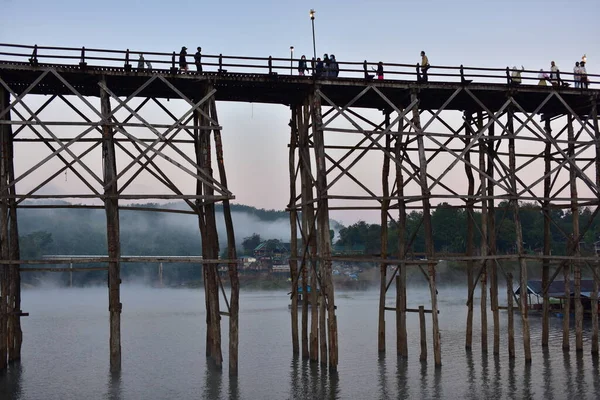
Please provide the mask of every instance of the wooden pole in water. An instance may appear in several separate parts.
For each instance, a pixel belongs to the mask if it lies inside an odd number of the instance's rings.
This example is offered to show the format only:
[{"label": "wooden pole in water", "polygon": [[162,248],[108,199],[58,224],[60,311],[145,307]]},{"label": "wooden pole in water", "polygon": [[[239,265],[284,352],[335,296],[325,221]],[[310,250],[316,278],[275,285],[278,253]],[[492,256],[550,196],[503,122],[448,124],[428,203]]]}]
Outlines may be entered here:
[{"label": "wooden pole in water", "polygon": [[[474,252],[474,205],[472,199],[474,195],[474,178],[472,169],[470,165],[471,161],[471,150],[465,152],[465,160],[464,167],[468,182],[468,194],[469,198],[466,203],[467,218],[466,257],[472,257]],[[466,336],[465,347],[469,351],[472,347],[473,319],[473,301],[468,301],[467,304],[468,309],[467,314]],[[470,295],[473,291],[473,260],[467,260],[467,274],[468,292]],[[464,112],[465,126],[465,148],[469,143],[469,136],[471,136],[471,113]]]},{"label": "wooden pole in water", "polygon": [[517,194],[516,175],[515,137],[514,133],[513,110],[509,108],[507,116],[507,125],[509,137],[509,164],[511,195],[511,200],[514,216],[514,221],[516,236],[517,250],[520,268],[520,285],[521,289],[520,304],[520,308],[522,323],[522,329],[525,358],[526,363],[531,363],[531,355],[530,336],[528,316],[527,283],[527,268],[526,261],[523,257],[524,250],[523,245],[522,230],[519,213],[519,207]]},{"label": "wooden pole in water", "polygon": [[[592,327],[591,348],[591,353],[597,355],[599,351],[598,346],[598,279],[597,279],[599,272],[599,262],[595,262],[593,266],[594,272],[595,270],[593,281],[593,288],[591,296]],[[596,157],[595,161],[596,183],[597,187],[600,187],[600,130],[598,121],[597,106],[597,100],[594,96],[592,100],[592,108],[591,112],[592,120],[595,136]],[[600,207],[599,203],[596,207]]]},{"label": "wooden pole in water", "polygon": [[[387,260],[388,236],[388,216],[390,200],[389,199],[389,182],[390,160],[386,153],[383,154],[382,177],[382,191],[383,199],[381,203],[381,224],[380,228],[381,252],[380,256],[382,260]],[[380,289],[379,308],[378,331],[378,352],[384,352],[386,347],[385,324],[385,306],[387,279],[387,269],[388,265],[385,261],[380,264]],[[385,137],[385,149],[391,153],[391,137],[388,133]],[[389,112],[385,112],[385,127],[388,128],[390,123],[390,117]]]},{"label": "wooden pole in water", "polygon": [[[544,215],[544,246],[543,248],[544,256],[549,257],[551,252],[550,207],[551,184],[552,180],[550,175],[551,167],[551,142],[547,138],[544,153],[544,176],[544,199],[542,203],[542,207]],[[542,281],[543,295],[542,328],[542,347],[548,347],[549,335],[549,297],[547,289],[550,275],[549,273],[550,261],[546,257],[542,262]],[[548,138],[552,135],[550,119],[546,117],[545,122],[545,131]]]},{"label": "wooden pole in water", "polygon": [[441,366],[441,346],[439,332],[437,299],[436,278],[436,264],[434,260],[434,246],[432,232],[430,205],[430,191],[427,181],[427,160],[424,143],[424,134],[421,128],[418,98],[417,94],[414,90],[411,94],[411,103],[416,101],[416,105],[412,108],[413,122],[416,131],[419,159],[420,174],[419,175],[421,188],[423,213],[423,223],[425,235],[425,245],[428,262],[429,286],[431,295],[433,342],[434,360],[436,366]]},{"label": "wooden pole in water", "polygon": [[[487,170],[487,174],[490,178],[488,180],[488,195],[489,197],[487,210],[488,212],[488,234],[490,253],[492,256],[496,254],[496,236],[495,215],[494,192],[494,172],[495,142],[492,140],[494,136],[494,124],[491,124],[488,129],[490,140],[487,149],[488,161]],[[490,262],[490,294],[491,308],[493,315],[493,333],[494,337],[493,350],[494,355],[500,355],[500,324],[498,304],[498,285],[497,266],[496,262]]]},{"label": "wooden pole in water", "polygon": [[420,333],[420,361],[427,361],[427,351],[426,328],[426,322],[425,317],[424,306],[420,305],[419,308]]},{"label": "wooden pole in water", "polygon": [[302,114],[302,105],[296,105],[291,107],[292,116],[291,121],[291,126],[289,152],[290,196],[290,200],[288,205],[290,221],[290,258],[289,262],[290,268],[292,297],[291,300],[291,318],[292,340],[292,346],[293,354],[296,355],[300,353],[298,330],[298,264],[297,260],[298,254],[297,225],[296,194],[296,185],[297,181],[296,166],[296,150],[298,143],[298,120]]},{"label": "wooden pole in water", "polygon": [[[229,376],[235,376],[238,372],[238,356],[239,334],[239,291],[240,289],[237,262],[232,262],[228,264],[228,274],[231,287],[229,306]],[[227,252],[229,260],[237,260],[237,254],[235,237],[230,204],[229,199],[223,199],[223,212],[225,224],[227,240]],[[214,127],[213,134],[220,182],[227,189],[228,184],[225,167],[221,133],[220,129]],[[216,104],[214,97],[210,102],[211,116],[217,126],[219,126]]]},{"label": "wooden pole in water", "polygon": [[163,262],[159,263],[158,274],[158,283],[159,287],[163,287]]},{"label": "wooden pole in water", "polygon": [[[109,262],[108,278],[109,289],[110,335],[110,366],[113,371],[121,369],[120,317],[122,309],[120,301],[120,262]],[[103,137],[102,148],[105,191],[105,195],[117,196],[118,192],[116,176],[116,160],[114,136],[114,129],[108,125],[111,111],[110,96],[105,90],[100,89],[101,112],[105,123],[102,127],[102,133]],[[112,259],[120,259],[119,218],[118,202],[117,197],[104,199],[107,225],[108,256]],[[107,83],[102,79],[104,86]]]},{"label": "wooden pole in water", "polygon": [[[9,287],[9,272],[10,264],[0,265],[0,372],[7,367],[8,345],[8,309]],[[8,141],[6,137],[8,132],[5,125],[1,125],[0,160],[0,195],[3,197],[8,195],[8,171],[7,164],[8,152],[7,145]],[[9,246],[8,215],[8,202],[6,198],[0,199],[0,254],[5,261],[9,258]],[[0,87],[0,112],[7,108],[9,104],[7,100],[7,93],[3,87]],[[11,118],[7,114],[4,119]]]},{"label": "wooden pole in water", "polygon": [[[583,351],[583,309],[581,299],[581,265],[578,260],[573,264],[574,274],[575,298],[575,321],[576,351]],[[570,179],[571,206],[572,222],[572,238],[578,242],[573,243],[573,254],[577,257],[581,257],[579,242],[579,214],[577,183],[577,177],[575,168],[569,167]],[[568,156],[575,162],[574,156],[575,150],[575,140],[573,128],[573,118],[571,114],[567,114],[568,122]]]},{"label": "wooden pole in water", "polygon": [[332,274],[331,249],[331,245],[327,183],[327,169],[325,163],[325,144],[323,130],[321,103],[321,99],[319,93],[312,96],[312,109],[313,123],[312,128],[314,144],[317,184],[318,207],[319,209],[318,218],[319,264],[321,276],[324,299],[326,301],[327,313],[328,366],[332,370],[336,370],[338,363],[338,344],[337,321],[335,308],[334,289]]},{"label": "wooden pole in water", "polygon": [[508,344],[509,358],[515,358],[515,347],[514,324],[513,301],[513,277],[512,273],[507,273],[507,302],[508,324]]},{"label": "wooden pole in water", "polygon": [[[486,353],[488,349],[487,312],[487,268],[489,264],[485,258],[482,260],[483,269],[480,280],[481,297],[480,301],[481,321],[481,344],[482,352]],[[486,257],[488,254],[488,209],[486,200],[481,200],[481,256]],[[480,172],[479,176],[480,180],[481,194],[484,195],[487,193],[487,179],[484,173],[486,170],[486,153],[487,145],[484,139],[479,139],[479,152],[478,150]],[[477,116],[478,133],[483,129],[483,116],[480,110]]]},{"label": "wooden pole in water", "polygon": [[[405,230],[406,222],[406,203],[404,199],[404,178],[402,169],[400,165],[396,163],[396,184],[398,195],[398,252],[399,266],[396,282],[397,295],[396,299],[397,337],[397,351],[400,356],[404,357],[408,356],[406,313],[407,302],[406,293],[406,266],[405,262],[406,256],[406,234]],[[399,122],[398,133],[400,134],[396,137],[395,146],[395,158],[401,162],[404,160],[403,151],[405,147],[401,134],[404,126],[402,118]]]}]

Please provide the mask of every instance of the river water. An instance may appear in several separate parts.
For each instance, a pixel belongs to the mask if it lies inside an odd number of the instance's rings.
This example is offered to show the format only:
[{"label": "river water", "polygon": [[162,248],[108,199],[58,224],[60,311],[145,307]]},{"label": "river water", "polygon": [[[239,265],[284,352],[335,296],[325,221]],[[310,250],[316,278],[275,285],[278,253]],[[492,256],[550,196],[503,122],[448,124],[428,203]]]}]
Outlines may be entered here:
[{"label": "river water", "polygon": [[[485,355],[481,352],[479,318],[475,318],[473,352],[463,350],[466,313],[465,298],[466,290],[451,288],[439,290],[440,323],[442,340],[442,368],[434,368],[432,357],[430,317],[427,322],[429,363],[419,362],[419,327],[417,314],[408,315],[409,359],[397,359],[395,348],[395,323],[393,311],[387,314],[387,353],[379,356],[376,343],[378,294],[374,291],[337,293],[339,336],[339,368],[337,374],[331,374],[308,362],[294,358],[291,351],[289,299],[283,291],[241,292],[239,374],[234,380],[228,377],[226,363],[223,373],[209,369],[204,355],[205,331],[204,295],[201,290],[181,289],[156,289],[137,286],[124,286],[122,292],[122,373],[111,376],[108,366],[108,304],[106,288],[64,289],[32,289],[23,291],[23,310],[32,314],[23,319],[24,338],[22,360],[0,375],[0,399],[320,399],[439,399],[453,398],[476,399],[596,399],[600,390],[600,368],[598,359],[591,356],[589,345],[590,332],[589,321],[585,322],[585,352],[562,352],[561,319],[552,318],[549,350],[543,351],[540,344],[541,318],[531,317],[533,362],[529,367],[523,361],[519,316],[515,314],[517,358],[509,361],[507,349],[506,314],[501,312],[501,355],[493,357],[491,329],[489,337],[490,353]],[[428,306],[428,291],[420,289],[409,289],[409,307]],[[223,353],[227,362],[227,320],[223,319]]]}]

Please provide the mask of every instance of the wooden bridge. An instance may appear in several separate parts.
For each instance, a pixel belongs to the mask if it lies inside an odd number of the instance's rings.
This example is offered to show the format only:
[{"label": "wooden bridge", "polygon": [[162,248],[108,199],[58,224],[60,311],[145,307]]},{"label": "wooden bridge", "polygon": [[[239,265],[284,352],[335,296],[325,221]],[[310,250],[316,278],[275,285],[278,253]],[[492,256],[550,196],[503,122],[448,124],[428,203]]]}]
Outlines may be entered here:
[{"label": "wooden bridge", "polygon": [[[305,295],[299,322],[297,296],[292,295],[292,352],[336,368],[338,363],[337,325],[331,263],[335,260],[378,262],[381,272],[378,349],[385,351],[385,310],[396,312],[398,354],[407,358],[406,314],[416,310],[407,306],[406,268],[420,268],[430,287],[434,363],[441,366],[435,265],[441,259],[463,263],[468,273],[466,347],[472,347],[473,299],[477,283],[481,290],[482,346],[487,349],[487,308],[493,313],[493,352],[500,353],[498,286],[499,278],[513,279],[502,266],[509,262],[518,262],[521,286],[527,281],[527,263],[540,263],[545,288],[562,272],[566,281],[573,275],[575,313],[575,348],[583,349],[581,286],[582,267],[594,275],[591,352],[598,353],[598,258],[581,256],[579,242],[592,223],[580,224],[580,207],[592,207],[594,220],[600,210],[600,135],[597,112],[600,76],[588,74],[590,89],[573,87],[573,74],[561,73],[559,78],[540,86],[539,71],[521,71],[518,81],[510,68],[480,68],[461,66],[432,66],[425,81],[419,65],[385,63],[385,80],[373,80],[366,76],[375,62],[339,62],[340,76],[296,76],[296,59],[202,55],[203,72],[181,71],[176,64],[177,53],[142,52],[153,68],[136,68],[139,51],[31,46],[0,44],[0,125],[1,129],[0,202],[0,369],[20,357],[21,340],[20,272],[54,270],[34,264],[57,264],[56,260],[20,260],[17,208],[104,208],[107,216],[108,255],[91,260],[107,263],[109,289],[111,368],[121,368],[120,321],[120,267],[133,260],[121,256],[119,237],[119,211],[122,201],[149,199],[183,200],[190,208],[184,212],[197,215],[202,239],[202,260],[207,312],[207,356],[221,367],[221,316],[229,317],[229,372],[237,373],[239,289],[234,231],[228,202],[235,198],[227,183],[217,101],[231,101],[282,104],[291,107],[289,150],[291,251],[291,288],[312,286],[312,304],[321,304],[308,312],[308,299]],[[330,210],[378,210],[381,214],[381,253],[364,256],[330,254],[329,217]],[[437,207],[460,208],[468,213],[465,254],[441,255],[434,247],[430,212]],[[524,254],[519,201],[532,201],[545,216],[543,255]],[[568,208],[573,214],[572,232],[562,232],[569,242],[565,257],[550,254],[551,209]],[[495,221],[495,209],[503,202],[509,205],[517,241],[515,254],[501,255],[495,251],[500,221]],[[419,260],[411,255],[418,232],[404,232],[407,211],[420,210],[426,256]],[[368,153],[381,155],[381,186],[360,179],[361,162]],[[227,234],[228,260],[220,260],[214,202],[223,202]],[[49,184],[65,171],[73,172],[84,192],[52,193]],[[526,361],[532,360],[526,297],[519,302]],[[58,198],[98,200],[103,204],[67,205],[39,202]],[[387,247],[390,224],[399,226],[398,252],[391,254]],[[548,346],[548,293],[544,295],[542,346]],[[227,263],[231,290],[227,297],[216,266]],[[155,192],[139,193],[132,184],[142,179],[153,178]],[[396,307],[385,307],[386,293],[396,280]],[[361,193],[337,192],[340,181],[352,182]],[[569,348],[569,317],[566,313],[562,348]],[[515,357],[512,316],[508,328],[510,356]],[[75,257],[59,261],[77,264],[91,261]],[[33,148],[47,147],[46,153],[31,158]],[[178,116],[173,104],[183,105],[187,111]],[[177,184],[177,176],[185,176],[188,184]],[[170,258],[146,258],[150,261],[169,262]],[[218,292],[223,294],[226,310],[222,310]],[[26,165],[15,170],[15,157]],[[381,119],[373,117],[372,109],[381,111]],[[487,284],[490,288],[490,306],[487,302]]]}]

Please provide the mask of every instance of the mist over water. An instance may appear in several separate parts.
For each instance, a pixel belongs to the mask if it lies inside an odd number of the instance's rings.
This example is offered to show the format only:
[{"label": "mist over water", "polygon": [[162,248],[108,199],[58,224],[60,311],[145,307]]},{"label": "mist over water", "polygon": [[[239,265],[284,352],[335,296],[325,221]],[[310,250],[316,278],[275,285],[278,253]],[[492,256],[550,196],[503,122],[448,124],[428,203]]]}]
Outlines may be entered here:
[{"label": "mist over water", "polygon": [[[336,293],[339,334],[339,370],[335,375],[303,360],[293,359],[291,347],[289,299],[285,291],[254,292],[242,291],[240,317],[239,377],[230,380],[227,371],[227,318],[222,319],[224,367],[223,373],[208,368],[205,356],[205,327],[204,292],[198,289],[157,289],[125,284],[122,289],[122,371],[120,375],[110,375],[108,355],[108,297],[106,287],[73,289],[43,288],[23,291],[23,309],[31,315],[22,319],[24,335],[23,359],[0,376],[0,399],[167,399],[171,398],[240,399],[418,399],[422,398],[511,399],[595,399],[600,389],[600,368],[598,360],[590,355],[590,322],[584,322],[584,353],[562,352],[562,319],[551,318],[550,348],[544,352],[541,347],[541,317],[531,316],[533,363],[529,366],[524,364],[519,314],[515,314],[516,360],[508,360],[506,312],[501,312],[501,355],[492,355],[492,316],[489,312],[489,353],[482,354],[480,342],[479,307],[476,302],[472,353],[465,352],[466,288],[439,288],[439,301],[443,367],[437,370],[433,365],[430,315],[427,320],[429,362],[419,363],[418,314],[408,314],[409,357],[405,360],[396,356],[394,311],[386,314],[387,352],[381,356],[377,352],[377,313],[378,295],[376,291]],[[408,307],[429,306],[429,290],[410,287]],[[395,301],[391,292],[386,304],[392,306]],[[499,304],[507,304],[502,297]]]}]

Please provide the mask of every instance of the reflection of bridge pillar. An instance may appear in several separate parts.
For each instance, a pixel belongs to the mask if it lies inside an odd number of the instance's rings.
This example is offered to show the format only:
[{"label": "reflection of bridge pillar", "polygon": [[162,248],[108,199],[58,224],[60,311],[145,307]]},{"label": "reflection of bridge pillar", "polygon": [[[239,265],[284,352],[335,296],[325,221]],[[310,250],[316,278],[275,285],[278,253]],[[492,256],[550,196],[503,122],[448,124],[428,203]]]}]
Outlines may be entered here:
[{"label": "reflection of bridge pillar", "polygon": [[158,272],[158,283],[159,287],[163,287],[163,262],[159,263]]},{"label": "reflection of bridge pillar", "polygon": [[121,282],[120,273],[120,255],[119,220],[117,179],[114,131],[110,125],[108,119],[111,113],[110,97],[106,90],[100,89],[101,111],[103,118],[102,134],[103,138],[102,147],[104,182],[104,194],[109,197],[104,198],[107,226],[108,257],[116,261],[109,262],[108,279],[109,289],[110,335],[110,365],[112,370],[120,370],[121,364],[120,319],[122,307],[120,300],[120,286]]}]

